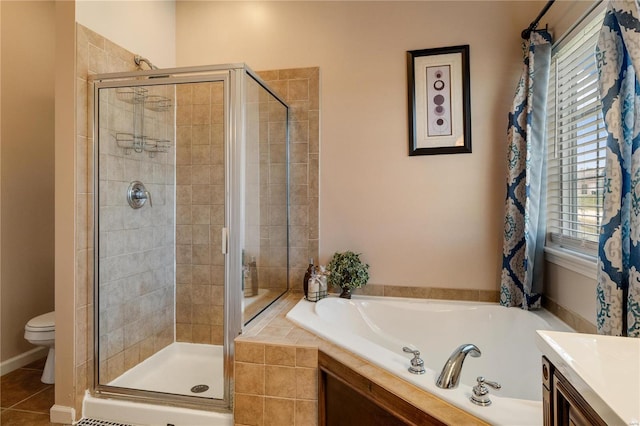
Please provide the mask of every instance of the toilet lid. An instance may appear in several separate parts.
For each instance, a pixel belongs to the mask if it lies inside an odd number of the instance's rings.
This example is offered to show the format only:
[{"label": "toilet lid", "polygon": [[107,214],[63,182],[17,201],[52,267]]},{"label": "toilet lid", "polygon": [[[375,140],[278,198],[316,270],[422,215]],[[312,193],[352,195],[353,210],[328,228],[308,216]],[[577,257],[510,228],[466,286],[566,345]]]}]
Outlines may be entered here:
[{"label": "toilet lid", "polygon": [[38,316],[30,320],[27,324],[25,328],[30,331],[39,331],[43,332],[48,331],[53,331],[55,328],[55,312],[51,312]]}]

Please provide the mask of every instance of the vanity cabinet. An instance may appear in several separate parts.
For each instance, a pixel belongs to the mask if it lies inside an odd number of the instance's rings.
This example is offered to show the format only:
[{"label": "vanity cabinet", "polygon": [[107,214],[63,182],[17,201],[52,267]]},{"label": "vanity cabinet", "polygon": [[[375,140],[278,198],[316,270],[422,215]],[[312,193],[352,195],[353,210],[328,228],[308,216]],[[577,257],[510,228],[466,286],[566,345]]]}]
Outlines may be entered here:
[{"label": "vanity cabinet", "polygon": [[544,426],[606,426],[607,424],[602,419],[571,384],[554,366],[545,356],[542,357],[543,393],[543,406]]}]

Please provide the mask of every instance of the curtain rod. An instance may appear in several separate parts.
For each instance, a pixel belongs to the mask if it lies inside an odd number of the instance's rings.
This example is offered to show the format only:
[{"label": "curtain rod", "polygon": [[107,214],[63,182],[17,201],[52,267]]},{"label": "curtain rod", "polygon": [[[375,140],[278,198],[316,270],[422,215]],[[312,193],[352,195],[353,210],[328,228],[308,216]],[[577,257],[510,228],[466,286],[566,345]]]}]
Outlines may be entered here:
[{"label": "curtain rod", "polygon": [[555,1],[556,0],[549,0],[535,19],[529,26],[529,27],[522,31],[521,36],[524,40],[529,39],[531,32],[535,30],[540,20],[546,13]]}]

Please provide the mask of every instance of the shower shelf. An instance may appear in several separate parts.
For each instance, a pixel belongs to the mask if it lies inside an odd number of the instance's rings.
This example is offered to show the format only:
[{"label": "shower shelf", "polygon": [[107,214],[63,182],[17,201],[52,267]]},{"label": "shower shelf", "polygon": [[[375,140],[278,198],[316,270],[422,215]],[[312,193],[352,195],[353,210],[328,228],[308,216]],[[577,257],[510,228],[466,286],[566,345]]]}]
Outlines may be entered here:
[{"label": "shower shelf", "polygon": [[144,111],[140,106],[150,111],[157,112],[167,112],[172,108],[173,104],[170,98],[158,95],[150,95],[148,90],[142,87],[128,87],[116,89],[117,100],[134,105],[133,114],[133,133],[123,132],[116,133],[115,137],[118,146],[124,149],[126,155],[130,155],[132,150],[137,153],[147,152],[151,158],[155,157],[156,153],[164,153],[168,152],[172,144],[170,140],[154,138],[144,135],[144,127],[145,115]]},{"label": "shower shelf", "polygon": [[138,153],[143,152],[143,143],[142,138],[138,137],[131,133],[118,132],[116,135],[116,139],[117,145],[125,150],[125,154],[130,154],[132,149],[133,150]]},{"label": "shower shelf", "polygon": [[148,90],[144,88],[140,87],[133,87],[131,88],[122,88],[116,90],[117,98],[122,101],[127,103],[134,104],[138,104],[143,103],[147,96]]},{"label": "shower shelf", "polygon": [[122,101],[131,104],[142,104],[147,109],[158,112],[164,112],[169,110],[173,106],[170,98],[158,95],[149,95],[148,90],[140,87],[133,87],[131,88],[123,88],[117,90],[117,98]]},{"label": "shower shelf", "polygon": [[171,141],[164,139],[157,139],[145,138],[143,149],[148,152],[150,157],[154,157],[157,152],[164,153],[168,152],[171,146]]},{"label": "shower shelf", "polygon": [[157,95],[148,95],[144,101],[144,107],[150,110],[160,112],[168,111],[172,106],[171,100],[169,98]]},{"label": "shower shelf", "polygon": [[168,152],[172,144],[170,140],[152,138],[145,136],[137,136],[131,133],[118,132],[116,135],[116,139],[117,145],[125,150],[125,154],[130,154],[132,150],[138,153],[140,153],[144,151],[148,153],[151,158],[155,157],[156,153],[164,153]]}]

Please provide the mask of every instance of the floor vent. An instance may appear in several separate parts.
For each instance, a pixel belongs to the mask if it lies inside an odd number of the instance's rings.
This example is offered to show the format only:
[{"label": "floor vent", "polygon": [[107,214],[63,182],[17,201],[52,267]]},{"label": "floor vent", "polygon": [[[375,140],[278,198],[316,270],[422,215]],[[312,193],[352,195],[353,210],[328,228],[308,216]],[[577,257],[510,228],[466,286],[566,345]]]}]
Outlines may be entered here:
[{"label": "floor vent", "polygon": [[101,420],[94,419],[90,419],[82,418],[77,424],[76,422],[76,426],[132,426],[132,425],[124,423],[116,422]]}]

